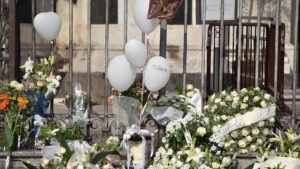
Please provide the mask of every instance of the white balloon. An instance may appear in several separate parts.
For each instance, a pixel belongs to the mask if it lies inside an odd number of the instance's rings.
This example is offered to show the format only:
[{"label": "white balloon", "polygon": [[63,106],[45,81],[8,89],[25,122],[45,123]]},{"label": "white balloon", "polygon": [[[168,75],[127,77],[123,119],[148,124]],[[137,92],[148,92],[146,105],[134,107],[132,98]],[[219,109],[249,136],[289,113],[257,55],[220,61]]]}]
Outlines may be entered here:
[{"label": "white balloon", "polygon": [[151,58],[148,63],[145,70],[144,75],[144,79],[145,85],[149,90],[154,92],[159,90],[165,86],[169,80],[171,71],[170,70],[170,66],[167,60],[164,58],[160,56],[156,56],[152,58]]},{"label": "white balloon", "polygon": [[160,21],[159,19],[147,19],[148,12],[149,6],[150,1],[148,0],[136,0],[135,2],[133,11],[134,19],[136,23],[141,30],[146,33],[151,33],[158,25]]},{"label": "white balloon", "polygon": [[127,60],[125,55],[119,55],[112,59],[109,64],[108,67],[107,74],[108,72],[108,79],[112,87],[116,90],[120,92],[122,92],[128,89],[133,83],[136,77],[136,68],[130,64]]},{"label": "white balloon", "polygon": [[36,30],[39,34],[42,37],[47,40],[51,40],[49,41],[56,39],[61,29],[62,23],[60,16],[56,13],[52,12],[43,12],[45,13],[40,13],[34,17],[34,26]]},{"label": "white balloon", "polygon": [[147,59],[147,47],[140,41],[135,39],[131,39],[133,40],[128,41],[125,46],[125,54],[128,61],[134,66],[138,68],[142,67],[145,63]]}]

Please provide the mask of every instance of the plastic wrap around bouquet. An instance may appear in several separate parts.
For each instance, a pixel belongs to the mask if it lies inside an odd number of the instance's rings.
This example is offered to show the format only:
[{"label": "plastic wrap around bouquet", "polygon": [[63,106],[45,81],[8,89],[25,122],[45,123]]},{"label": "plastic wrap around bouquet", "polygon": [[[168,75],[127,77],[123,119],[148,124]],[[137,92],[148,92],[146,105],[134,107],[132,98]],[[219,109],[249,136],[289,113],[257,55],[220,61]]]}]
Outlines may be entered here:
[{"label": "plastic wrap around bouquet", "polygon": [[153,154],[153,134],[147,130],[139,128],[138,125],[141,121],[143,119],[143,115],[144,109],[139,101],[133,98],[124,96],[115,96],[113,106],[113,111],[117,118],[121,123],[128,128],[123,136],[123,140],[121,144],[127,152],[127,167],[128,169],[132,166],[137,169],[143,168],[147,165],[148,157],[149,159],[149,154],[147,150],[147,140],[151,140],[151,151],[150,156],[154,155]]}]

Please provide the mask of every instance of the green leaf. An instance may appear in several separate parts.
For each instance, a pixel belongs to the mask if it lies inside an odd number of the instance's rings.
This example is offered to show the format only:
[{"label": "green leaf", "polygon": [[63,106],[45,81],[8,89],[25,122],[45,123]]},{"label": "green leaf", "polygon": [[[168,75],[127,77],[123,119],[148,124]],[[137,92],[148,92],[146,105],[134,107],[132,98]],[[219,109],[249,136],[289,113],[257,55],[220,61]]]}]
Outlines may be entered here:
[{"label": "green leaf", "polygon": [[30,169],[39,169],[34,166],[26,162],[22,161],[23,165],[27,168]]},{"label": "green leaf", "polygon": [[253,169],[254,165],[254,163],[252,164],[245,169]]},{"label": "green leaf", "polygon": [[53,65],[55,61],[55,57],[54,56],[50,56],[49,59],[51,67]]},{"label": "green leaf", "polygon": [[108,151],[106,152],[102,152],[98,153],[95,157],[91,162],[92,164],[96,164],[97,163],[104,158],[109,155],[118,155],[120,154],[116,151]]},{"label": "green leaf", "polygon": [[5,121],[4,126],[4,144],[9,150],[12,146],[13,144],[13,136],[14,134],[12,129],[8,126],[7,121]]}]

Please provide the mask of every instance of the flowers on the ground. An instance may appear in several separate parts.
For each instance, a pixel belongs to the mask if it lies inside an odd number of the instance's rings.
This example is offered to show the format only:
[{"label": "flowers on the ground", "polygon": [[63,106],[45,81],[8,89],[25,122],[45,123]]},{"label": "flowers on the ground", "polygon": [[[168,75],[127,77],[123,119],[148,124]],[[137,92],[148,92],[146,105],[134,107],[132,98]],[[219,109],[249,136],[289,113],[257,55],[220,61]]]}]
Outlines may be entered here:
[{"label": "flowers on the ground", "polygon": [[[260,109],[275,105],[276,99],[269,94],[264,91],[257,88],[245,88],[238,92],[228,89],[224,91],[213,94],[209,99],[207,104],[205,107],[205,115],[210,119],[210,123],[213,127],[212,128],[212,132],[216,133],[229,121],[235,118],[238,118],[247,113],[253,111],[259,111]],[[256,150],[255,146],[249,147],[252,145],[259,146],[268,140],[267,139],[270,135],[270,131],[274,126],[275,121],[275,117],[269,117],[271,118],[252,124],[248,125],[230,132],[229,134],[225,135],[224,145],[226,145],[225,150],[230,151],[242,153],[255,152]],[[230,140],[236,140],[233,142]]]}]

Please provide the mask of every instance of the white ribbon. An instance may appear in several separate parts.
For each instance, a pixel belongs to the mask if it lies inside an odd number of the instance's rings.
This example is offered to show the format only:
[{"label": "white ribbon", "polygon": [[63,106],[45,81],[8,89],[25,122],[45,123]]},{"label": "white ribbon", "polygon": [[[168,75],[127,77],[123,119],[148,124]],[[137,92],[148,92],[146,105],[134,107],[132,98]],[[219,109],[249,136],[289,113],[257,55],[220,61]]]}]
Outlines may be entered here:
[{"label": "white ribbon", "polygon": [[5,164],[5,169],[9,169],[10,167],[10,156],[7,156]]},{"label": "white ribbon", "polygon": [[192,97],[191,99],[188,99],[188,102],[193,105],[195,106],[196,111],[198,114],[202,114],[202,97],[201,93],[199,89],[193,89],[197,91]]},{"label": "white ribbon", "polygon": [[295,158],[281,157],[274,157],[270,159],[269,159],[266,161],[262,163],[255,163],[255,164],[253,168],[254,169],[258,169],[264,167],[270,166],[274,167],[272,166],[277,166],[279,163],[281,168],[285,167],[287,169],[299,169],[300,167],[300,159]]},{"label": "white ribbon", "polygon": [[237,117],[234,118],[230,120],[216,133],[212,135],[212,137],[219,138],[223,140],[225,135],[235,130],[258,122],[261,121],[265,120],[276,115],[276,109],[275,105],[268,107],[257,110],[251,111],[241,116]]}]

